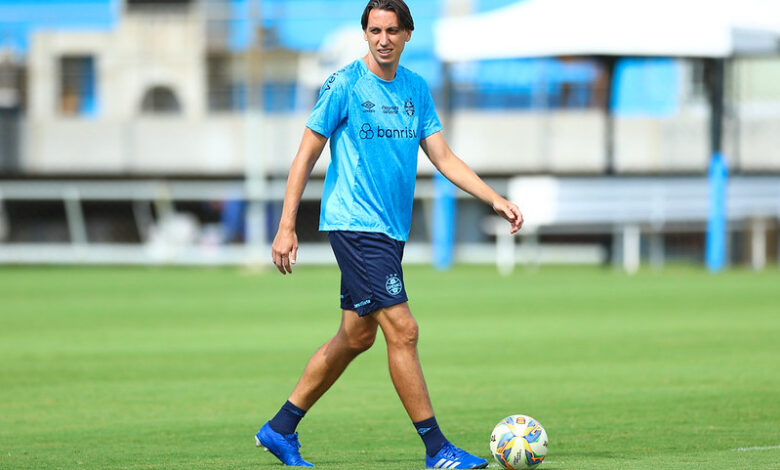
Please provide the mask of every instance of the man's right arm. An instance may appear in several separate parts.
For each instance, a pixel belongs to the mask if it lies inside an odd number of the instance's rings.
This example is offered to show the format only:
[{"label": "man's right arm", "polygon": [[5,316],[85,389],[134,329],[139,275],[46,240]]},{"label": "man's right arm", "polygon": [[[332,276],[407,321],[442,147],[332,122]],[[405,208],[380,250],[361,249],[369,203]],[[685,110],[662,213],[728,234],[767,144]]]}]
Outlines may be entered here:
[{"label": "man's right arm", "polygon": [[296,263],[298,244],[295,226],[298,209],[301,197],[313,167],[322,152],[327,141],[326,137],[306,127],[301,142],[299,149],[293,161],[288,177],[284,200],[283,208],[278,230],[272,245],[272,259],[278,270],[283,274],[292,273],[291,265]]}]

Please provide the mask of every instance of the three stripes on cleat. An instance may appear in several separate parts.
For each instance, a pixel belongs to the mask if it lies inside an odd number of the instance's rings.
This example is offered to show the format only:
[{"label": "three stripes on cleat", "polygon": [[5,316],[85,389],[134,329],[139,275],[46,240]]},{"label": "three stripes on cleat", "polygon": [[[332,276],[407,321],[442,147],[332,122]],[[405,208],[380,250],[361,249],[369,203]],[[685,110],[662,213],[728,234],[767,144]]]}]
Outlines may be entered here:
[{"label": "three stripes on cleat", "polygon": [[459,461],[455,461],[449,460],[442,458],[434,465],[434,468],[441,468],[446,469],[453,468],[457,468],[457,466],[460,462]]}]

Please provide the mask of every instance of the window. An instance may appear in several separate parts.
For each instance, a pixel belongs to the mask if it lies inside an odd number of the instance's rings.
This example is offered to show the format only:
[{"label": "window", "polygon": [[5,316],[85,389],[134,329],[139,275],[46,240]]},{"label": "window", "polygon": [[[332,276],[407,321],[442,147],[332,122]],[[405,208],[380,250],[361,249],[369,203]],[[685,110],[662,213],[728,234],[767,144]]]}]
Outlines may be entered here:
[{"label": "window", "polygon": [[237,67],[231,56],[224,54],[215,54],[207,56],[207,80],[208,106],[210,111],[231,111],[240,110],[245,107],[245,94],[243,89],[239,84],[239,79],[236,72]]},{"label": "window", "polygon": [[453,108],[458,109],[535,109],[539,110],[560,109],[584,109],[598,107],[603,100],[604,65],[593,59],[553,58],[533,58],[531,59],[499,59],[460,63],[452,67],[452,80],[455,91],[453,95]]},{"label": "window", "polygon": [[149,6],[175,7],[185,5],[192,3],[192,0],[126,0],[126,3],[129,8]]},{"label": "window", "polygon": [[151,14],[157,13],[164,14],[173,12],[177,13],[184,12],[188,9],[193,2],[192,0],[126,0],[126,8],[128,12],[137,12],[146,14],[153,13]]},{"label": "window", "polygon": [[65,56],[60,59],[60,82],[59,107],[61,114],[68,116],[94,116],[97,112],[95,60],[90,56]]},{"label": "window", "polygon": [[154,86],[144,94],[141,105],[141,112],[145,114],[179,114],[181,111],[181,106],[177,97],[171,88],[164,86]]}]

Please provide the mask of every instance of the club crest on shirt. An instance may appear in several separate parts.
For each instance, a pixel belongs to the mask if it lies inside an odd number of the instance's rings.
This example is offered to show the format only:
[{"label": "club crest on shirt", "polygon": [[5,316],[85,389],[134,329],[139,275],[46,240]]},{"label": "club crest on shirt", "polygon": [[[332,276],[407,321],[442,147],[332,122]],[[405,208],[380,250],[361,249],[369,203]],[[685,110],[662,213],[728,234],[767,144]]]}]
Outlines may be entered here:
[{"label": "club crest on shirt", "polygon": [[399,294],[402,290],[403,286],[402,282],[399,277],[395,274],[391,274],[386,277],[386,289],[389,294],[394,296]]},{"label": "club crest on shirt", "polygon": [[414,116],[415,112],[415,107],[413,102],[411,98],[410,98],[405,101],[404,106],[405,111],[407,115],[411,117]]}]

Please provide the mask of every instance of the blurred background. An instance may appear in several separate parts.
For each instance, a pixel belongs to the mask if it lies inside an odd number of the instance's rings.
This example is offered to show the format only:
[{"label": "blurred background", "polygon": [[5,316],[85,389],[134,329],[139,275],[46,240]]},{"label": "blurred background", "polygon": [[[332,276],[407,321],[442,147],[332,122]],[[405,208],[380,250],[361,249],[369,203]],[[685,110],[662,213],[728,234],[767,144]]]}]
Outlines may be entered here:
[{"label": "blurred background", "polygon": [[[731,1],[487,0],[408,0],[417,26],[401,62],[427,80],[453,150],[496,189],[519,203],[528,220],[521,236],[509,237],[485,205],[451,188],[421,153],[413,223],[405,260],[445,268],[454,263],[496,263],[501,272],[511,272],[516,263],[614,264],[633,273],[644,263],[659,267],[668,261],[706,264],[712,271],[740,263],[759,270],[778,261],[780,203],[780,9],[770,0]],[[323,81],[332,73],[366,52],[359,21],[366,0],[1,0],[0,5],[0,263],[179,264],[267,264],[289,166]],[[327,149],[314,169],[299,212],[300,263],[334,263],[326,238],[317,231],[320,193],[329,158]]]}]

